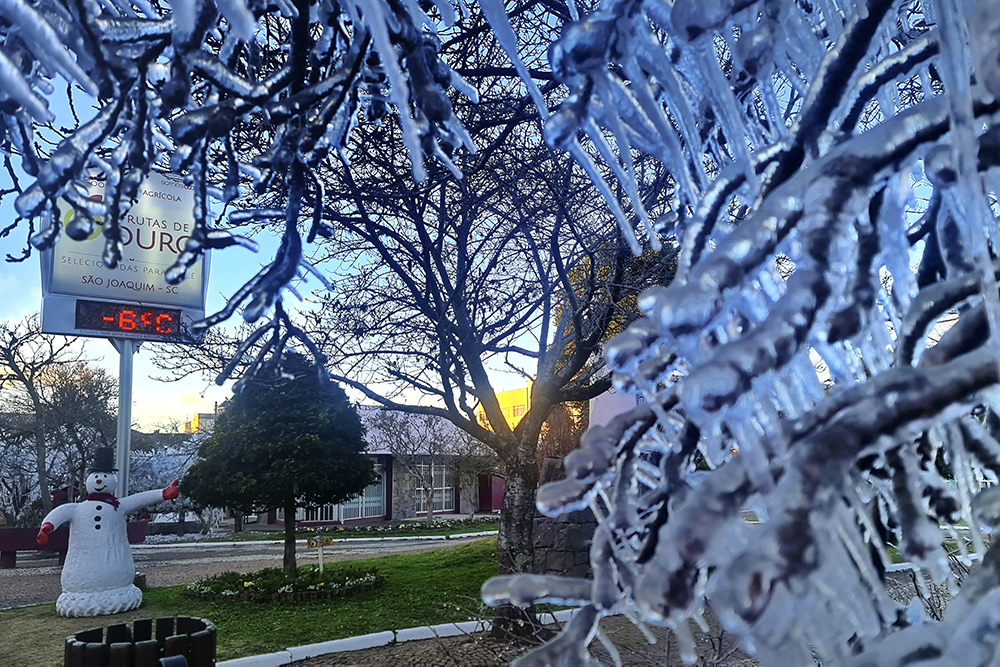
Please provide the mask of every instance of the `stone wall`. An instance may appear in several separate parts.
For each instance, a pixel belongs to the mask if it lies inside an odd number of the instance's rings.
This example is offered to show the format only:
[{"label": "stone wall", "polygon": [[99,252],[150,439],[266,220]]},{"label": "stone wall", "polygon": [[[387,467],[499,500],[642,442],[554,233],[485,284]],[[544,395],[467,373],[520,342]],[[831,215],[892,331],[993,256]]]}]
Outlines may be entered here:
[{"label": "stone wall", "polygon": [[[534,553],[533,569],[535,573],[576,577],[592,577],[589,559],[590,545],[598,523],[590,510],[580,510],[555,518],[535,515],[533,531]],[[548,458],[543,464],[541,478],[543,483],[564,478],[562,459]]]},{"label": "stone wall", "polygon": [[[417,487],[413,474],[403,465],[397,462],[393,465],[392,502],[392,516],[394,521],[399,520],[417,518],[416,506],[413,497],[414,491]],[[474,483],[470,486],[462,487],[456,500],[456,506],[454,511],[442,512],[435,512],[434,517],[450,518],[475,512],[478,506],[478,488]],[[454,483],[461,483],[460,476],[455,474]],[[420,514],[419,518],[424,518],[426,514]]]},{"label": "stone wall", "polygon": [[392,473],[392,496],[391,500],[392,516],[394,521],[416,517],[415,507],[412,500],[413,482],[411,475],[405,466],[394,462]]},{"label": "stone wall", "polygon": [[465,484],[460,486],[459,506],[457,508],[459,513],[463,515],[470,515],[476,512],[479,506],[479,491],[478,484],[474,481],[470,484]]},{"label": "stone wall", "polygon": [[582,510],[556,518],[540,516],[534,519],[534,571],[539,574],[548,574],[575,577],[592,577],[589,559],[590,546],[597,524],[590,510]]}]

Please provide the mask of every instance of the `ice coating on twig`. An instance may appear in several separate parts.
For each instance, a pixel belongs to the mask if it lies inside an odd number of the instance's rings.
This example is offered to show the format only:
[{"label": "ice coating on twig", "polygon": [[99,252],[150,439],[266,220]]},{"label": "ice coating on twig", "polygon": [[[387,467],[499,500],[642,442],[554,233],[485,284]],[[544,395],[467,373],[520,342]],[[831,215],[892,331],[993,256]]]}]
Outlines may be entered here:
[{"label": "ice coating on twig", "polygon": [[[104,1],[0,0],[0,83],[0,145],[8,156],[17,156],[30,179],[14,188],[17,212],[30,222],[32,246],[47,249],[57,239],[63,225],[51,214],[67,200],[75,209],[66,228],[71,239],[87,238],[99,224],[105,240],[104,263],[114,269],[121,258],[127,230],[120,224],[146,177],[154,171],[172,170],[194,190],[193,227],[165,278],[172,285],[184,280],[206,251],[237,245],[253,249],[256,245],[217,219],[212,200],[245,209],[244,195],[271,192],[279,214],[254,208],[231,218],[232,225],[254,225],[280,218],[288,221],[281,248],[262,274],[251,279],[229,304],[203,324],[218,323],[244,307],[244,319],[282,328],[271,350],[307,337],[276,309],[303,265],[302,244],[334,233],[325,209],[324,170],[343,167],[340,160],[359,122],[379,121],[391,101],[400,120],[415,181],[425,178],[427,160],[436,161],[462,179],[463,155],[477,151],[451,104],[455,91],[476,101],[479,92],[443,61],[437,31],[468,12],[461,3],[437,0],[434,11],[422,3],[379,0],[282,0],[271,4],[250,0]],[[55,75],[84,90],[85,100],[74,87],[65,92],[78,128],[70,134],[51,127],[58,143],[48,156],[36,153],[33,125],[56,121],[48,106]],[[106,196],[98,212],[76,185],[88,179],[103,183]],[[257,141],[241,142],[238,128],[268,126]],[[308,223],[304,238],[298,228],[300,217]]]}]

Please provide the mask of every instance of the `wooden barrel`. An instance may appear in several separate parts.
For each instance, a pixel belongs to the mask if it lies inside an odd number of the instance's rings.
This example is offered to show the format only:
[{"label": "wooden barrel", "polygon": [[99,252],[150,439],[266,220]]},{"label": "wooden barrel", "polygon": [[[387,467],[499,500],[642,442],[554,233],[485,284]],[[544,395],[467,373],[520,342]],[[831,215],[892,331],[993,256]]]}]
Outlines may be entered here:
[{"label": "wooden barrel", "polygon": [[214,667],[216,651],[216,627],[206,619],[187,617],[167,618],[135,620],[131,627],[127,624],[119,624],[103,628],[96,628],[76,633],[65,640],[64,667]]}]

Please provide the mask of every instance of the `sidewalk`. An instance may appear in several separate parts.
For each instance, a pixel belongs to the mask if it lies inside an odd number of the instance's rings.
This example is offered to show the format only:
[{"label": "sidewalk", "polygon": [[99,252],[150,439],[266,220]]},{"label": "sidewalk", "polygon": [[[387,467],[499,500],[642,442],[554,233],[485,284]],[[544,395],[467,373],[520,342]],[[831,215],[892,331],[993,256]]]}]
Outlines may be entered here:
[{"label": "sidewalk", "polygon": [[[370,659],[373,664],[384,665],[388,660],[397,665],[484,665],[505,664],[527,649],[514,643],[492,640],[489,635],[491,625],[489,621],[470,621],[376,633],[293,648],[276,653],[242,658],[218,663],[218,667],[282,667],[286,665],[305,666],[335,664],[361,664],[358,660]],[[555,632],[572,616],[572,610],[543,615]]]},{"label": "sidewalk", "polygon": [[[133,551],[166,547],[175,547],[184,548],[193,547],[202,548],[243,546],[249,544],[284,544],[284,539],[231,541],[227,542],[203,539],[159,541],[154,539],[161,536],[153,536],[154,540],[132,545]],[[391,541],[443,541],[458,540],[496,535],[498,531],[494,530],[489,531],[467,532],[448,535],[426,535],[422,536],[402,535],[391,535],[367,537],[339,538],[330,539],[334,544],[343,543],[377,543]],[[297,548],[307,545],[308,539],[296,539]]]},{"label": "sidewalk", "polygon": [[[251,657],[219,663],[219,667],[386,667],[491,667],[508,664],[538,645],[491,638],[487,623],[465,623],[381,633],[292,649],[286,652]],[[664,628],[646,628],[656,642],[651,644],[647,638],[633,623],[622,615],[603,618],[600,624],[601,632],[613,646],[623,665],[633,666],[660,665],[671,667],[685,667],[674,634]],[[699,664],[708,664],[718,667],[758,667],[758,662],[738,649],[734,636],[724,633],[713,619],[707,618],[710,629],[708,633],[694,633]],[[592,655],[604,665],[615,664],[615,659],[599,639],[594,639],[589,647]],[[559,612],[559,621],[548,626],[557,633],[568,618],[569,612]],[[352,642],[356,646],[371,646],[350,651]],[[317,655],[320,650],[337,651]],[[293,660],[304,655],[312,655],[304,659]]]}]

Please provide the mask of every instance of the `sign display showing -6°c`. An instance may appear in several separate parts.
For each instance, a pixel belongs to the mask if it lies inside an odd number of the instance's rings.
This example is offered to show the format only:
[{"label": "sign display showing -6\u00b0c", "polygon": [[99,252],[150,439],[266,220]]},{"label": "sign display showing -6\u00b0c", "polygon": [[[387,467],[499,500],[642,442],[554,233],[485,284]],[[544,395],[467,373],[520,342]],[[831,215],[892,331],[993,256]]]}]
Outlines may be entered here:
[{"label": "sign display showing -6\u00b0c", "polygon": [[116,334],[125,333],[141,334],[154,339],[160,338],[167,339],[176,338],[180,333],[181,313],[180,309],[157,307],[138,307],[134,305],[76,299],[75,328],[83,330],[98,330],[112,332]]},{"label": "sign display showing -6\u00b0c", "polygon": [[[105,243],[100,217],[91,233],[79,241],[62,234],[52,250],[42,253],[42,328],[45,333],[150,340],[182,339],[193,321],[203,318],[209,263],[207,254],[192,267],[185,280],[178,285],[168,285],[164,275],[183,250],[193,227],[193,191],[177,176],[152,173],[140,188],[136,203],[121,220],[123,255],[116,269],[108,269],[102,260]],[[61,199],[58,213],[64,228],[80,214],[71,204]],[[89,189],[91,200],[102,201],[105,183],[92,179]]]}]

